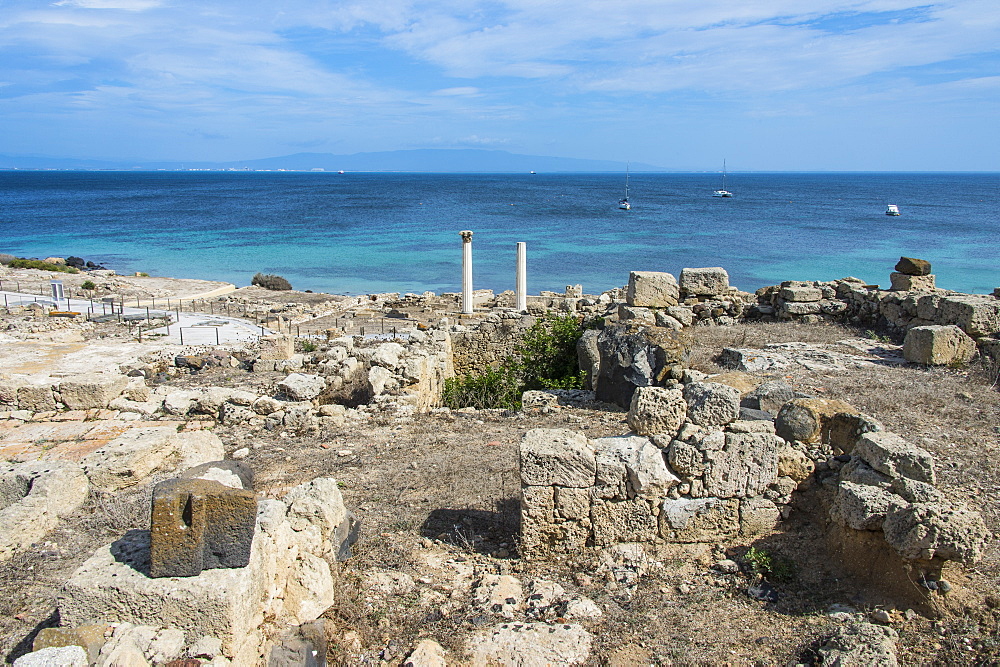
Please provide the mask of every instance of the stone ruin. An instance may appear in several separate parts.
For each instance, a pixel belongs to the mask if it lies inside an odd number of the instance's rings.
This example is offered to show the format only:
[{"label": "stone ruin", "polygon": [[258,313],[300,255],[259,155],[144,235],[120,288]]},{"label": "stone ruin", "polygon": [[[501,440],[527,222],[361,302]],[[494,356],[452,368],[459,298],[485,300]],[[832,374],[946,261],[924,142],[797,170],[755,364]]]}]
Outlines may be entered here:
[{"label": "stone ruin", "polygon": [[[646,386],[634,390],[627,421],[634,435],[593,439],[568,429],[538,429],[527,432],[520,444],[521,494],[521,551],[526,558],[576,553],[585,548],[639,543],[653,550],[668,543],[718,543],[770,533],[807,493],[824,509],[815,516],[829,536],[828,549],[874,585],[904,592],[934,590],[945,561],[976,563],[989,536],[980,514],[945,496],[935,485],[934,463],[931,455],[841,401],[803,397],[778,381],[747,391],[692,376],[670,387]],[[775,418],[757,407],[777,409]]]}]

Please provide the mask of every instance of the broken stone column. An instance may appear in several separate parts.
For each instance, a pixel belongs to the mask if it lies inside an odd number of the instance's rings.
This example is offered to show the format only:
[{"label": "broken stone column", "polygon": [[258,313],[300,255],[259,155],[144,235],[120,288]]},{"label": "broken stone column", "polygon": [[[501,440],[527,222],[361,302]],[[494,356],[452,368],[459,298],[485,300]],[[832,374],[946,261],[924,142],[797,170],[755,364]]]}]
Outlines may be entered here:
[{"label": "broken stone column", "polygon": [[257,511],[257,502],[253,491],[232,488],[215,481],[200,479],[178,479],[160,482],[153,490],[150,547],[150,577],[180,577],[197,576],[205,569],[246,567],[249,562]]},{"label": "broken stone column", "polygon": [[473,294],[472,271],[472,242],[473,232],[469,230],[464,230],[459,232],[463,242],[462,271],[462,314],[473,314]]},{"label": "broken stone column", "polygon": [[526,250],[526,242],[518,242],[516,245],[517,250],[516,269],[516,310],[522,312],[527,310]]}]

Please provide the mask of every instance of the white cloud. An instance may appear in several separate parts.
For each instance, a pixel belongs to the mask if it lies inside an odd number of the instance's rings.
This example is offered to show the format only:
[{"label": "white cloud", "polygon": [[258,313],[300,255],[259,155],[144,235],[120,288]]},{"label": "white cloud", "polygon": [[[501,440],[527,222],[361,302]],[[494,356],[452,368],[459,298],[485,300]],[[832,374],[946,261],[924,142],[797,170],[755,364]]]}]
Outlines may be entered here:
[{"label": "white cloud", "polygon": [[161,6],[160,0],[62,0],[53,4],[60,7],[75,7],[89,9],[112,9],[138,12],[155,8]]},{"label": "white cloud", "polygon": [[480,95],[480,89],[476,87],[466,86],[462,87],[458,87],[446,88],[433,91],[432,95],[451,97],[467,97]]}]

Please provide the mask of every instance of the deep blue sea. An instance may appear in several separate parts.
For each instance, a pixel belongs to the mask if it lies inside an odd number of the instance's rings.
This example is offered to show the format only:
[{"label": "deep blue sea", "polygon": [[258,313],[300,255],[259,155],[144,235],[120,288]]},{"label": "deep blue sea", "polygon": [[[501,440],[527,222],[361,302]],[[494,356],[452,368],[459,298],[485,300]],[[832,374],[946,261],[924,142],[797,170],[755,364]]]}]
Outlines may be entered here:
[{"label": "deep blue sea", "polygon": [[[985,293],[1000,285],[1000,213],[993,206],[1000,198],[1000,174],[822,173],[730,173],[726,186],[736,195],[729,200],[710,196],[721,183],[718,174],[631,174],[631,212],[616,209],[624,187],[623,174],[435,174],[244,172],[62,172],[0,171],[0,252],[31,257],[76,255],[124,272],[144,271],[156,275],[223,280],[246,286],[255,272],[281,274],[297,289],[341,293],[458,291],[461,281],[461,229],[473,230],[475,288],[514,289],[515,242],[527,241],[529,294],[580,283],[589,294],[627,283],[629,270],[679,271],[684,267],[724,266],[733,284],[748,291],[784,280],[828,280],[851,275],[882,286],[901,255],[931,260],[939,288]],[[901,217],[883,215],[888,202],[900,206]]]}]

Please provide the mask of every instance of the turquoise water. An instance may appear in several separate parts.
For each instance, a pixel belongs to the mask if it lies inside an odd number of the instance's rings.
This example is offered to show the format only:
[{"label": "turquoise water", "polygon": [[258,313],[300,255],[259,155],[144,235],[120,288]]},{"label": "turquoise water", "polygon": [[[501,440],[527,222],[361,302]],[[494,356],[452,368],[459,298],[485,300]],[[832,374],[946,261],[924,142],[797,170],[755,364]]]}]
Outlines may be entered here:
[{"label": "turquoise water", "polygon": [[[780,173],[730,174],[727,185],[735,195],[731,200],[711,197],[721,178],[714,174],[632,174],[630,184],[631,212],[616,209],[625,182],[621,174],[431,174],[223,172],[23,172],[0,172],[0,252],[35,257],[76,255],[125,272],[224,280],[245,286],[257,271],[284,275],[298,289],[341,293],[457,291],[461,283],[461,229],[474,230],[474,281],[476,288],[514,289],[515,242],[528,242],[528,291],[557,290],[580,282],[590,294],[627,283],[629,270],[679,271],[682,267],[724,266],[735,285],[747,290],[789,279],[828,280],[851,275],[882,286],[901,254],[931,260],[939,287],[969,292],[989,292],[1000,284],[1000,216],[992,206],[1000,192],[1000,174],[794,174]],[[899,205],[902,217],[883,215],[887,202]]]}]

